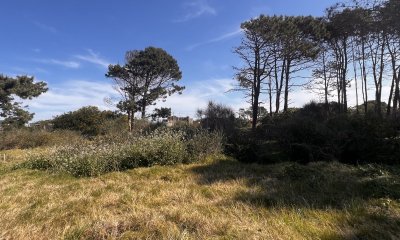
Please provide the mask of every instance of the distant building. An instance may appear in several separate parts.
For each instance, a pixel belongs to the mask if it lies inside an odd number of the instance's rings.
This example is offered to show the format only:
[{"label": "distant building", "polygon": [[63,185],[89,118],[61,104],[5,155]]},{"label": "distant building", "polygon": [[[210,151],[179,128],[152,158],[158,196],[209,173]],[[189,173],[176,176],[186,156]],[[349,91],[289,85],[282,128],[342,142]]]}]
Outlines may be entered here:
[{"label": "distant building", "polygon": [[167,126],[170,127],[175,126],[177,124],[185,124],[192,125],[193,123],[193,119],[189,117],[181,117],[171,116],[167,118]]},{"label": "distant building", "polygon": [[53,130],[53,123],[51,121],[47,120],[45,121],[40,121],[33,123],[29,124],[29,127],[37,130],[42,130],[49,131]]}]

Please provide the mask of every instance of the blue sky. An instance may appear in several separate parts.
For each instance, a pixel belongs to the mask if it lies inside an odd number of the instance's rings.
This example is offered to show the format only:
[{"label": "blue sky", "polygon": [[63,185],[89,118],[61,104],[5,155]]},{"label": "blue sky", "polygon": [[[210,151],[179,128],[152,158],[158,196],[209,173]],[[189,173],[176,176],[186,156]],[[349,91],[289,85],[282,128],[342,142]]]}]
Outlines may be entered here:
[{"label": "blue sky", "polygon": [[[33,75],[38,80],[47,81],[50,91],[38,98],[28,102],[30,111],[35,112],[35,120],[46,119],[64,112],[74,110],[82,106],[95,105],[103,109],[114,109],[103,100],[109,97],[118,100],[118,93],[113,89],[111,80],[104,77],[108,64],[123,63],[126,50],[143,49],[148,46],[161,47],[177,59],[183,73],[182,84],[187,87],[183,95],[171,97],[168,101],[157,105],[172,107],[173,112],[178,115],[194,115],[197,108],[205,106],[207,100],[214,100],[231,106],[236,109],[248,105],[239,93],[226,93],[234,84],[232,66],[240,66],[240,61],[231,50],[241,42],[240,23],[261,14],[310,15],[322,16],[325,8],[337,2],[332,0],[213,0],[124,1],[120,0],[73,0],[65,1],[43,0],[32,1],[28,0],[2,0],[0,4],[0,28],[2,32],[0,39],[0,73],[12,76],[24,74]],[[299,106],[310,100],[310,94],[297,89],[292,95],[291,106]]]}]

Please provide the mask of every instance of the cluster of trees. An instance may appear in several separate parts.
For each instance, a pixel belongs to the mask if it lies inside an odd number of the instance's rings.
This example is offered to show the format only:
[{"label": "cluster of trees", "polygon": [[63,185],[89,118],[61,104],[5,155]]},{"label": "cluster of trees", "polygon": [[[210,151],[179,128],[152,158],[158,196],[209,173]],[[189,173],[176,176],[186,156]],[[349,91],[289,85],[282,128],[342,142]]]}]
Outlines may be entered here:
[{"label": "cluster of trees", "polygon": [[[391,86],[386,110],[387,114],[396,114],[399,108],[400,93],[399,88],[400,62],[400,37],[399,24],[400,4],[399,0],[375,1],[360,1],[356,0],[349,4],[338,4],[327,9],[325,17],[299,16],[261,16],[246,22],[241,25],[245,35],[240,45],[233,51],[243,60],[244,66],[236,68],[236,78],[238,82],[239,89],[246,92],[252,107],[252,128],[256,128],[259,107],[263,98],[269,101],[269,114],[281,112],[281,104],[283,100],[283,112],[287,112],[290,100],[289,95],[291,88],[297,86],[306,86],[311,89],[318,90],[322,95],[327,109],[331,97],[335,96],[339,107],[339,111],[345,113],[348,109],[348,89],[354,81],[356,92],[356,104],[359,105],[359,99],[361,95],[365,113],[368,111],[368,103],[371,99],[368,94],[369,86],[373,85],[375,95],[374,104],[374,110],[377,115],[382,115],[382,89],[386,84]],[[297,75],[312,72],[311,81]]]}]

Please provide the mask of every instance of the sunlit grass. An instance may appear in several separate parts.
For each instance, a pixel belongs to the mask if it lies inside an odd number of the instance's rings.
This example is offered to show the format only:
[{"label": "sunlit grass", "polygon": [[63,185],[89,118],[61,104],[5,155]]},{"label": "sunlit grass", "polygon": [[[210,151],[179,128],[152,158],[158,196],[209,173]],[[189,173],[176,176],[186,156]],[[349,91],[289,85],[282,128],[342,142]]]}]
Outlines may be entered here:
[{"label": "sunlit grass", "polygon": [[[86,178],[78,178],[63,174],[53,174],[46,171],[21,169],[15,170],[9,167],[12,163],[1,163],[0,172],[0,239],[181,239],[396,239],[400,238],[400,168],[369,165],[358,167],[344,165],[337,163],[315,163],[307,166],[303,166],[287,163],[263,166],[254,164],[245,165],[221,156],[198,164],[138,168],[122,172],[113,172],[98,177]],[[15,159],[24,151],[15,151]]]}]

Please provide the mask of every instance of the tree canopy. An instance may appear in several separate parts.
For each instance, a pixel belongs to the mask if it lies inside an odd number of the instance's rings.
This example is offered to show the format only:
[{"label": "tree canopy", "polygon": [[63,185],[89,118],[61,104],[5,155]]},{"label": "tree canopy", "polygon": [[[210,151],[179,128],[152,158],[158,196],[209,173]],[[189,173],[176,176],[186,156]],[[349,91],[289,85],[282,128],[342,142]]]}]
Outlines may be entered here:
[{"label": "tree canopy", "polygon": [[34,77],[24,76],[18,76],[14,78],[2,75],[0,75],[0,117],[3,118],[3,125],[8,126],[22,126],[28,122],[33,118],[34,114],[30,113],[22,107],[20,102],[16,102],[16,97],[23,99],[31,99],[40,95],[48,90],[46,82],[34,82]]},{"label": "tree canopy", "polygon": [[169,96],[175,93],[181,93],[185,87],[175,84],[182,78],[182,74],[179,68],[177,61],[169,54],[164,49],[152,47],[148,47],[143,50],[135,50],[127,52],[125,58],[126,63],[122,66],[118,64],[116,65],[110,65],[106,77],[113,78],[123,98],[117,106],[122,111],[126,112],[130,121],[130,130],[132,127],[135,112],[141,112],[142,119],[146,117],[146,110],[149,105],[154,105],[157,100],[164,100]]},{"label": "tree canopy", "polygon": [[171,116],[172,112],[171,113],[171,108],[166,108],[162,107],[160,108],[156,108],[154,109],[152,114],[151,115],[151,116],[153,120],[154,121],[159,118],[167,118]]}]

